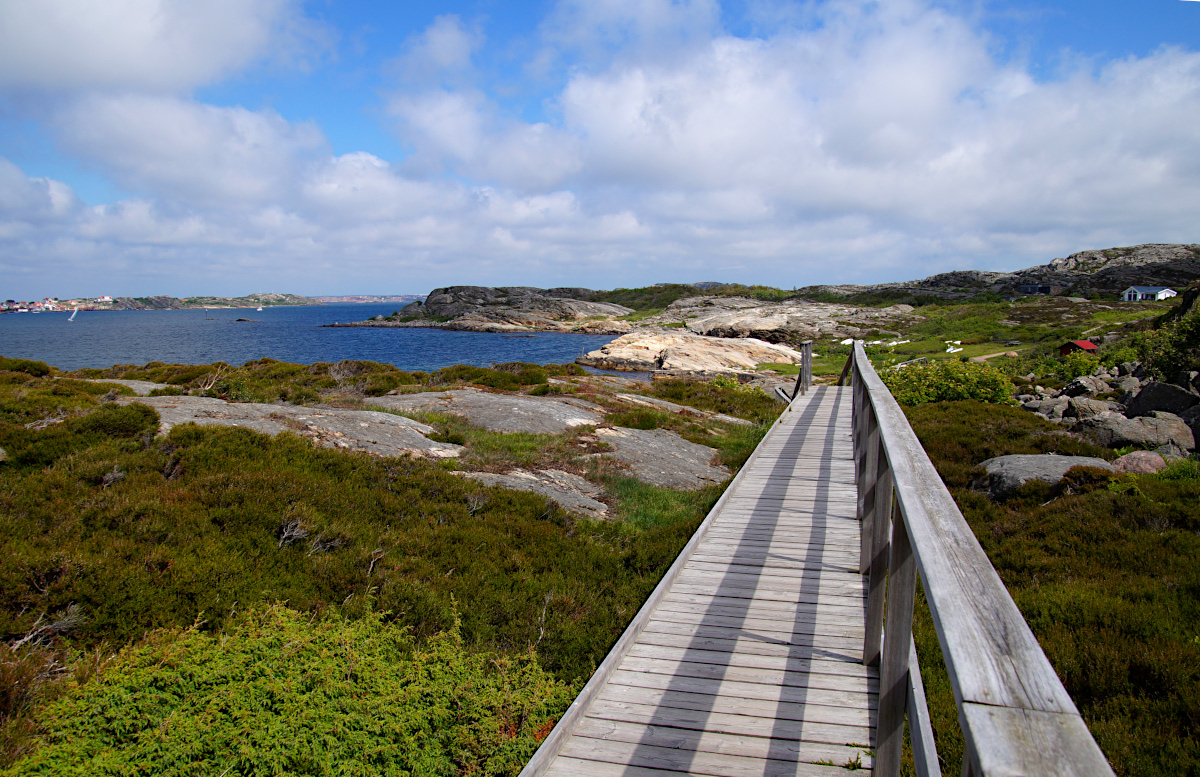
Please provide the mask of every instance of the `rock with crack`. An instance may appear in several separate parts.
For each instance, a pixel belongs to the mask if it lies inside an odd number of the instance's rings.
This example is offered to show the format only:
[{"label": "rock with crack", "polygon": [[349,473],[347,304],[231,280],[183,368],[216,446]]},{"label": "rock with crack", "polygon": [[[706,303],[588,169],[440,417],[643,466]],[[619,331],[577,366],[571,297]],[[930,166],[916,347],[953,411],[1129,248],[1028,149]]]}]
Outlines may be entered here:
[{"label": "rock with crack", "polygon": [[537,397],[494,393],[471,389],[459,389],[450,391],[392,395],[370,399],[371,405],[402,411],[446,412],[461,416],[471,423],[497,432],[561,433],[574,427],[600,424],[605,414],[604,408],[586,401],[570,397]]},{"label": "rock with crack", "polygon": [[79,379],[85,382],[112,384],[122,385],[131,389],[139,396],[147,396],[153,390],[159,389],[176,388],[168,384],[158,383],[149,381],[116,379]]},{"label": "rock with crack", "polygon": [[985,472],[971,484],[973,489],[986,491],[993,499],[1002,499],[1027,482],[1038,480],[1052,485],[1057,484],[1072,467],[1078,466],[1100,468],[1111,472],[1115,470],[1110,463],[1102,459],[1091,457],[1062,456],[1049,454],[1039,455],[1016,454],[993,458],[980,463]]},{"label": "rock with crack", "polygon": [[1195,449],[1195,439],[1190,428],[1178,415],[1160,411],[1151,411],[1148,415],[1132,418],[1113,412],[1101,413],[1091,417],[1082,419],[1071,429],[1094,439],[1106,447],[1119,447],[1130,445],[1151,447],[1171,444],[1186,452]]},{"label": "rock with crack", "polygon": [[594,498],[603,494],[602,489],[584,478],[561,470],[544,470],[530,471],[522,469],[515,469],[503,474],[480,472],[458,472],[454,473],[491,486],[503,486],[511,489],[539,493],[554,501],[570,512],[587,517],[602,519],[608,518],[608,506]]},{"label": "rock with crack", "polygon": [[603,454],[629,465],[632,477],[655,486],[685,490],[694,490],[727,480],[732,474],[725,467],[711,463],[716,450],[706,446],[693,443],[668,430],[642,430],[617,427],[596,429],[599,440],[610,445],[611,452]]},{"label": "rock with crack", "polygon": [[667,412],[713,420],[729,424],[747,426],[754,425],[751,421],[718,413],[713,413],[651,397],[618,393],[614,397],[625,402]]},{"label": "rock with crack", "polygon": [[734,339],[702,336],[688,333],[662,332],[626,334],[583,356],[576,358],[577,363],[598,368],[628,371],[660,371],[686,373],[732,374],[753,372],[759,363],[800,363],[801,353],[790,348],[751,338]]},{"label": "rock with crack", "polygon": [[305,436],[321,446],[385,456],[412,454],[433,458],[457,457],[464,448],[460,446],[428,440],[425,435],[434,432],[434,428],[411,419],[385,412],[251,403],[235,403],[213,398],[186,396],[119,398],[121,404],[137,402],[153,407],[160,415],[160,432],[164,433],[177,424],[191,423],[240,427],[272,435],[287,430]]}]

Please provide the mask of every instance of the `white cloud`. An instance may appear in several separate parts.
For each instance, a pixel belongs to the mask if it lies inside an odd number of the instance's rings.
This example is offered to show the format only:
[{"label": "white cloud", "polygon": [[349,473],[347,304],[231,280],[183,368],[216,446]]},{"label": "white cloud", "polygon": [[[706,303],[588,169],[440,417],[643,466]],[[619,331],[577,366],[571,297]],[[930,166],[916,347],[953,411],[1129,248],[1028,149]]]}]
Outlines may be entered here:
[{"label": "white cloud", "polygon": [[442,17],[407,44],[400,66],[428,78],[401,79],[384,104],[413,155],[394,164],[364,152],[334,155],[318,126],[288,121],[273,112],[209,106],[177,96],[110,90],[63,101],[49,124],[63,147],[139,196],[109,207],[87,208],[65,186],[0,163],[0,251],[8,265],[41,262],[63,278],[76,266],[120,268],[130,278],[157,278],[167,260],[179,276],[167,292],[237,291],[287,284],[295,291],[420,290],[447,283],[624,286],[667,280],[736,280],[791,285],[911,278],[955,267],[1016,268],[1082,249],[1149,241],[1195,241],[1195,214],[1200,197],[1200,54],[1174,48],[1111,62],[1048,82],[991,57],[988,37],[970,21],[918,0],[869,3],[844,0],[808,7],[803,19],[759,39],[721,33],[715,4],[702,0],[577,3],[562,3],[544,27],[549,58],[576,57],[542,121],[523,121],[472,68],[484,39],[455,17]]},{"label": "white cloud", "polygon": [[0,4],[0,87],[28,90],[70,90],[92,88],[167,90],[187,89],[228,75],[269,55],[290,59],[326,42],[327,32],[301,16],[298,0],[207,0],[203,3],[174,0],[39,0],[32,2],[7,2]]}]

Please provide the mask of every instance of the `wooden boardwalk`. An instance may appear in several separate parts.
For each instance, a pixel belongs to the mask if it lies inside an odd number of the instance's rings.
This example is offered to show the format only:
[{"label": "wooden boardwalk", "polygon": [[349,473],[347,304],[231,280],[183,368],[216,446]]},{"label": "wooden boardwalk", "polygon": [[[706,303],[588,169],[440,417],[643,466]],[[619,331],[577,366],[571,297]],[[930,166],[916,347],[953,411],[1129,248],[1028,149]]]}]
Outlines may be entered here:
[{"label": "wooden boardwalk", "polygon": [[862,665],[866,579],[859,573],[860,530],[857,518],[850,388],[817,387],[795,401],[765,439],[677,563],[677,573],[638,616],[614,663],[598,672],[597,685],[562,735],[556,754],[536,771],[557,777],[666,777],[679,774],[726,776],[841,775],[856,760],[868,771],[873,763],[866,750],[874,743],[878,671]]}]

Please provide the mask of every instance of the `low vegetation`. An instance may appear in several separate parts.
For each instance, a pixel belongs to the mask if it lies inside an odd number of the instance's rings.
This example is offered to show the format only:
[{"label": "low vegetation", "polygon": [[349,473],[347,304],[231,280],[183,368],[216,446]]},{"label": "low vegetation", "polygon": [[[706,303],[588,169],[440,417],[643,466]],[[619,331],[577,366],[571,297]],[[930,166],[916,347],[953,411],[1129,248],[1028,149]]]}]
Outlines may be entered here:
[{"label": "low vegetation", "polygon": [[[494,434],[451,416],[429,416],[441,438],[467,446],[461,462],[375,457],[320,448],[291,433],[270,437],[239,428],[180,425],[159,436],[157,414],[147,406],[111,402],[129,389],[79,377],[140,379],[231,399],[361,405],[377,392],[470,384],[526,392],[575,391],[600,403],[613,400],[586,385],[562,385],[578,368],[516,364],[410,373],[366,361],[306,366],[261,360],[238,367],[153,364],[63,375],[42,363],[4,360],[0,380],[0,523],[0,766],[12,775],[126,773],[151,757],[184,773],[299,773],[363,773],[514,774],[613,643],[717,498],[720,486],[685,493],[648,486],[599,463],[586,473],[605,486],[613,521],[576,519],[539,495],[480,485],[451,471],[549,465],[570,468],[604,444],[580,441],[587,427],[562,435]],[[721,460],[735,468],[749,455],[781,405],[733,387],[662,384],[647,388],[654,395],[755,421],[749,428],[650,410],[650,422],[715,447]],[[189,678],[176,689],[164,680],[167,676]]]},{"label": "low vegetation", "polygon": [[[1082,471],[1055,487],[1031,482],[1001,504],[968,487],[978,464],[989,457],[1017,453],[1053,453],[1113,458],[1116,452],[1091,445],[1022,410],[970,401],[931,403],[905,409],[911,424],[1118,775],[1193,774],[1200,763],[1200,524],[1200,462],[1184,460],[1155,475],[1109,475],[1098,470]],[[945,775],[957,774],[963,747],[952,694],[929,612],[921,601],[914,629]]]},{"label": "low vegetation", "polygon": [[940,361],[921,365],[912,365],[901,369],[885,370],[879,376],[899,403],[910,406],[922,405],[927,403],[957,400],[973,400],[1012,405],[1012,384],[1008,376],[990,365],[947,361]]}]

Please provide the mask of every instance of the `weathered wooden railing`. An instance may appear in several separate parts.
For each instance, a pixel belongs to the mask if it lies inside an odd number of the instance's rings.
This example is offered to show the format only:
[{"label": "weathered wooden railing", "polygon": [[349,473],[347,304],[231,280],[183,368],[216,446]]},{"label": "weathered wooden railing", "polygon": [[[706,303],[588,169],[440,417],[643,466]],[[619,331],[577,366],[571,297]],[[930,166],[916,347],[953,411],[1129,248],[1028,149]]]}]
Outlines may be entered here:
[{"label": "weathered wooden railing", "polygon": [[851,380],[859,514],[862,520],[861,572],[869,575],[864,664],[880,664],[879,706],[874,771],[879,777],[899,776],[906,712],[916,771],[920,776],[940,774],[912,636],[912,625],[916,578],[920,575],[951,682],[965,743],[963,776],[1055,775],[1104,776],[1113,773],[1055,672],[933,466],[896,401],[870,365],[861,342],[856,342],[841,381]]},{"label": "weathered wooden railing", "polygon": [[812,374],[813,340],[802,341],[800,350],[801,356],[800,368],[793,391],[789,396],[781,386],[775,389],[778,396],[785,402],[789,402],[799,396],[806,394],[812,384]]}]

